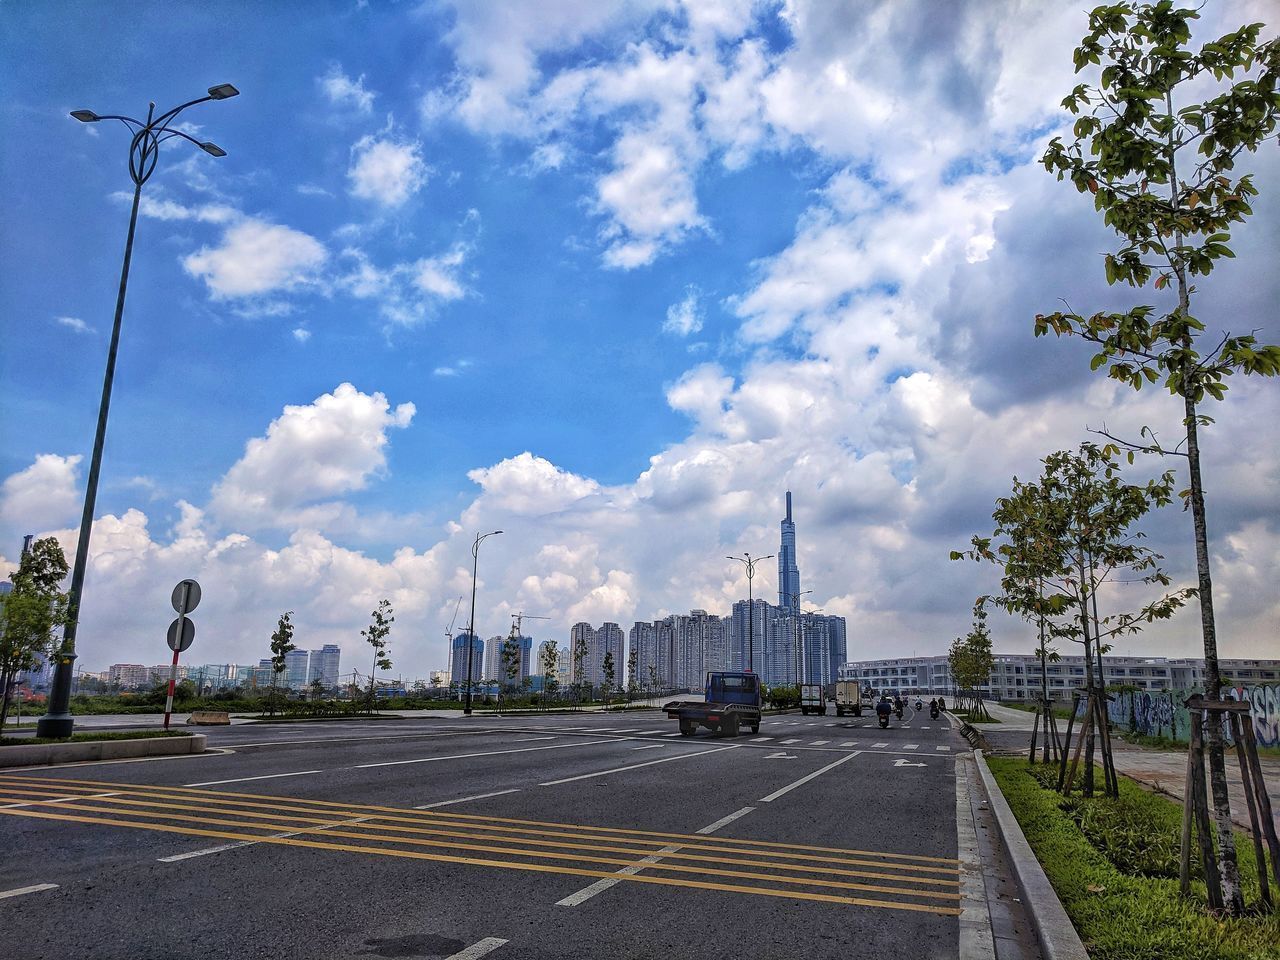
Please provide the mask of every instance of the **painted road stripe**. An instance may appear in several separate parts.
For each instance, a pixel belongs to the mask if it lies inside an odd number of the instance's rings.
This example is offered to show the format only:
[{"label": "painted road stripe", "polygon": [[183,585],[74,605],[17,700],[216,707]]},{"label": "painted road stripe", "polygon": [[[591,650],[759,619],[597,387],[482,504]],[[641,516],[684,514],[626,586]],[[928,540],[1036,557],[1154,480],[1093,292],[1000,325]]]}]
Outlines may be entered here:
[{"label": "painted road stripe", "polygon": [[611,774],[624,772],[648,766],[696,757],[738,748],[738,744],[676,756],[622,767],[543,782],[538,785],[543,786],[557,785]]},{"label": "painted road stripe", "polygon": [[373,768],[389,766],[472,758],[506,754],[570,748],[616,742],[618,740],[606,739],[548,746],[520,748],[436,757],[420,758],[402,761],[381,762],[357,765],[349,769],[356,769]]},{"label": "painted road stripe", "polygon": [[873,743],[873,748],[883,748],[888,746],[888,744],[884,742]]},{"label": "painted road stripe", "polygon": [[[620,874],[587,868],[493,860],[470,856],[445,855],[420,851],[300,839],[293,837],[256,836],[228,831],[159,824],[146,824],[125,820],[84,817],[42,812],[0,810],[1,815],[109,825],[142,830],[302,847],[535,872],[609,879],[617,877],[632,882],[750,894],[789,899],[886,908],[955,916],[960,912],[956,907],[829,894],[700,880]],[[700,867],[686,868],[693,872],[762,879],[774,882],[784,879],[775,876],[728,871],[710,871]],[[956,895],[887,888],[880,888],[901,895],[955,899]],[[815,886],[855,888],[870,886],[792,878],[792,882]],[[600,858],[579,858],[614,862]]]},{"label": "painted road stripe", "polygon": [[[620,883],[620,879],[602,879],[575,893],[557,902],[556,906],[574,907]],[[622,868],[618,873],[624,876],[633,876],[646,866],[659,864],[663,855],[677,854],[683,847],[678,844],[664,846],[654,854],[643,858],[634,865]],[[755,807],[746,807],[696,831],[697,834],[710,834],[721,827],[753,811]]]},{"label": "painted road stripe", "polygon": [[488,937],[444,959],[446,960],[477,960],[509,942],[508,940],[494,937]]},{"label": "painted road stripe", "polygon": [[[373,814],[333,821],[328,811],[300,811],[310,815],[298,816],[282,813],[272,804],[243,804],[271,812],[174,805],[170,797],[159,803],[119,798],[114,803],[129,805],[129,809],[70,804],[65,808],[101,815],[111,814],[242,828],[283,831],[270,836],[285,837],[332,831],[332,835],[377,841],[568,859],[574,858],[563,854],[546,854],[520,850],[519,845],[643,856],[652,853],[634,845],[670,843],[666,841],[511,828],[480,824],[474,827],[482,833],[443,829],[452,822],[434,823],[430,820]],[[667,854],[678,858],[716,864],[709,872],[720,872],[727,866],[751,866],[940,886],[957,886],[956,866],[927,866],[889,862],[878,858],[903,857],[895,853],[869,853],[867,858],[854,859],[729,846],[740,841],[733,838],[706,839],[697,835],[672,835],[682,839],[671,849],[697,852]],[[159,859],[166,863],[254,844],[258,839]],[[335,828],[363,823],[368,830],[379,831],[386,835],[341,832]],[[451,838],[451,842],[417,840],[395,835],[407,833]],[[596,862],[630,865],[633,861],[607,859]],[[285,827],[280,821],[301,822],[304,826]],[[683,872],[699,872],[699,868],[671,868]],[[157,808],[159,812],[139,811],[135,807]],[[245,818],[273,821],[267,823],[245,822]],[[223,814],[237,819],[215,819],[212,815]],[[502,831],[520,836],[491,836]],[[885,873],[844,867],[868,867]],[[548,836],[555,839],[541,840],[528,835]],[[808,862],[791,864],[780,860],[802,860]],[[773,857],[767,860],[747,859],[754,856]],[[413,822],[420,826],[400,826],[401,822]],[[939,876],[915,876],[911,873],[943,875]],[[482,841],[478,843],[460,843],[456,840]],[[500,842],[501,846],[481,845]],[[602,828],[582,827],[589,831]]]},{"label": "painted road stripe", "polygon": [[664,747],[664,745],[660,743],[656,743],[654,744],[648,744],[632,747],[633,751],[638,750],[645,750]]},{"label": "painted road stripe", "polygon": [[950,746],[941,745],[934,748],[938,751],[950,751]]},{"label": "painted road stripe", "polygon": [[774,739],[773,737],[769,736],[754,736],[751,742],[761,742],[770,741]]},{"label": "painted road stripe", "polygon": [[512,793],[519,792],[519,788],[511,788],[472,796],[447,800],[417,806],[413,809],[422,810],[427,810],[449,805],[475,800],[479,800]]},{"label": "painted road stripe", "polygon": [[908,750],[917,750],[919,746],[918,744],[906,744],[903,749]]},{"label": "painted road stripe", "polygon": [[779,742],[784,745],[799,743],[799,739],[786,739]]},{"label": "painted road stripe", "polygon": [[814,740],[811,745],[818,746],[828,744],[832,741],[829,740]]},{"label": "painted road stripe", "polygon": [[854,751],[827,765],[777,790],[762,799],[758,802],[771,802],[800,786],[859,755],[860,751]]},{"label": "painted road stripe", "polygon": [[669,733],[664,734],[665,737],[674,737],[683,735],[678,731],[677,732]]},{"label": "painted road stripe", "polygon": [[[118,787],[122,792],[156,799],[170,798],[226,804],[238,803],[281,811],[284,803],[314,809],[333,810],[335,815],[349,814],[357,810],[400,815],[413,814],[410,808],[307,799],[227,791],[216,791],[99,781],[3,774],[0,778],[0,785],[12,783],[25,787],[40,785],[63,792],[69,789],[80,789],[91,792],[103,787]],[[447,822],[477,826],[490,830],[542,827],[579,830],[630,837],[650,837],[683,840],[699,839],[688,834],[575,824],[452,812],[418,814],[410,822]],[[830,855],[873,856],[896,860],[915,861],[956,866],[960,862],[953,858],[905,854],[736,838],[717,838],[717,843],[730,843],[764,849],[758,852],[784,856],[801,856],[788,851],[804,850]],[[512,828],[497,827],[490,824],[515,824]],[[266,801],[265,805],[241,801]]]},{"label": "painted road stripe", "polygon": [[319,770],[307,770],[294,772],[250,777],[213,781],[209,781],[185,784],[188,787],[196,787],[235,783],[278,778],[291,777],[303,775],[317,774],[324,771]]},{"label": "painted road stripe", "polygon": [[518,739],[511,741],[514,743],[520,743],[553,740],[558,738],[554,736],[538,736],[536,737],[531,737]]},{"label": "painted road stripe", "polygon": [[48,883],[42,883],[0,892],[0,899],[15,897],[31,893],[40,892],[58,888],[58,884]]}]

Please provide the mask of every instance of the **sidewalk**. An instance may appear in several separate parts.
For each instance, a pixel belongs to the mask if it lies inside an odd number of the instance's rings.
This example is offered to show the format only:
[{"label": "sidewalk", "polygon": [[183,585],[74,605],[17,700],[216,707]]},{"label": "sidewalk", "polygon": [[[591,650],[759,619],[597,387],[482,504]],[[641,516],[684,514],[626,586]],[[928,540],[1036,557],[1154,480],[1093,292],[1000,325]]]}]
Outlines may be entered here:
[{"label": "sidewalk", "polygon": [[[1185,750],[1159,750],[1128,743],[1113,734],[1112,743],[1116,770],[1159,792],[1183,802],[1186,774],[1187,754]],[[1026,757],[1035,714],[989,703],[988,710],[1001,723],[977,726],[994,751],[1005,754],[1020,753]],[[1249,817],[1240,776],[1240,767],[1233,748],[1227,754],[1227,775],[1233,822],[1243,829],[1249,830]],[[1261,756],[1260,760],[1264,781],[1272,807],[1273,817],[1280,829],[1280,758]],[[1060,735],[1065,735],[1066,721],[1059,719],[1058,726]]]}]

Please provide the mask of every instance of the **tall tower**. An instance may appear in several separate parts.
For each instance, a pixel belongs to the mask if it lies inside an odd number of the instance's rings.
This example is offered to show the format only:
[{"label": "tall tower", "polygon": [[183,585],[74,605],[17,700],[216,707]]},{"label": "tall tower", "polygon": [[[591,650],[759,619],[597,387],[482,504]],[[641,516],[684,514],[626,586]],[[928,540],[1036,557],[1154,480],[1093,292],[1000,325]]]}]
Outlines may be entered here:
[{"label": "tall tower", "polygon": [[794,614],[798,611],[793,609],[793,598],[797,598],[800,593],[800,577],[796,557],[795,525],[792,516],[791,492],[787,491],[785,496],[786,500],[786,516],[781,522],[781,542],[778,554],[778,575],[779,607],[789,614]]}]

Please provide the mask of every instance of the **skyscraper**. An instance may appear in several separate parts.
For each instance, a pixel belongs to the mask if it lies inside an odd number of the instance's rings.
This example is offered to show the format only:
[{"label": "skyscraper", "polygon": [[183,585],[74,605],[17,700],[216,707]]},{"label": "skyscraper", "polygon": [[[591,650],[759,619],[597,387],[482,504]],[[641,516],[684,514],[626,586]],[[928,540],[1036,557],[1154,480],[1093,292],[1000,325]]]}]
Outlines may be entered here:
[{"label": "skyscraper", "polygon": [[296,649],[285,653],[285,669],[280,679],[283,685],[293,690],[300,690],[304,688],[307,681],[309,654],[308,650]]},{"label": "skyscraper", "polygon": [[472,683],[476,684],[483,679],[482,674],[484,651],[484,641],[464,630],[452,638],[450,679],[452,683],[465,685],[468,677],[468,648],[470,648],[470,675]]},{"label": "skyscraper", "polygon": [[778,577],[779,607],[788,614],[798,612],[800,588],[800,573],[797,565],[795,527],[792,517],[792,507],[791,492],[787,491],[785,496],[786,508],[786,516],[781,522],[781,541],[778,553]]},{"label": "skyscraper", "polygon": [[322,648],[310,651],[309,667],[307,680],[309,684],[318,678],[326,690],[336,689],[338,682],[341,648],[335,644],[325,644]]}]

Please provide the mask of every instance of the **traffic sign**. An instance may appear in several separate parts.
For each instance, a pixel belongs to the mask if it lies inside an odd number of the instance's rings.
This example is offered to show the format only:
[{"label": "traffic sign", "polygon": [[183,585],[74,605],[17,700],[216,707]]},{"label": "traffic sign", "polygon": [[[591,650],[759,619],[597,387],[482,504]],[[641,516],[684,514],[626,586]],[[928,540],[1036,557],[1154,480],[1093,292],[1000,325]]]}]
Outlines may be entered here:
[{"label": "traffic sign", "polygon": [[[170,649],[179,652],[185,651],[193,644],[195,633],[194,621],[183,617],[173,621],[170,625],[167,632],[167,642]],[[181,624],[181,636],[179,636],[180,622]]]},{"label": "traffic sign", "polygon": [[[192,579],[184,579],[175,586],[171,596],[171,604],[175,612],[188,614],[195,610],[201,600],[201,589],[198,583]],[[184,587],[187,593],[185,608],[182,606]]]}]

